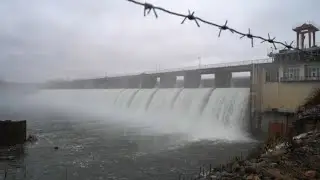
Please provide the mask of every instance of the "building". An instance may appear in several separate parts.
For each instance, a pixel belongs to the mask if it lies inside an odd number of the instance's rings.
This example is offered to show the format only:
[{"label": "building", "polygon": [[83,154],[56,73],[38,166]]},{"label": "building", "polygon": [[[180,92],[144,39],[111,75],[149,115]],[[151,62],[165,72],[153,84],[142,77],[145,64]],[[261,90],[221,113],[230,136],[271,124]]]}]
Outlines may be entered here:
[{"label": "building", "polygon": [[[293,31],[297,33],[296,48],[302,49],[308,53],[306,53],[299,50],[295,50],[283,49],[276,53],[270,53],[269,56],[273,58],[273,63],[268,67],[264,67],[263,72],[264,76],[263,79],[264,83],[261,83],[261,119],[261,123],[260,123],[262,130],[267,132],[270,126],[270,122],[284,124],[290,124],[294,118],[293,114],[297,108],[313,90],[315,88],[320,87],[320,48],[316,44],[316,32],[320,30],[312,24],[306,23],[293,29]],[[282,127],[282,131],[286,131],[287,127]],[[306,36],[308,37],[306,42]]]}]

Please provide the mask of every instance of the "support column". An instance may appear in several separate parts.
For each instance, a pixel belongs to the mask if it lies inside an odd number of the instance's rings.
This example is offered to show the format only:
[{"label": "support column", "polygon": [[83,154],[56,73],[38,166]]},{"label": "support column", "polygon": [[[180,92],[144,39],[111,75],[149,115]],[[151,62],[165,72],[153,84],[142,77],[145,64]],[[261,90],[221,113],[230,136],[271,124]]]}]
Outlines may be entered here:
[{"label": "support column", "polygon": [[311,32],[309,30],[308,35],[308,40],[309,42],[308,41],[309,47],[310,49],[311,45]]},{"label": "support column", "polygon": [[263,86],[265,82],[265,73],[266,71],[261,66],[254,64],[253,63],[251,74],[251,78],[250,98],[251,104],[250,102],[251,110],[251,126],[253,131],[256,132],[260,132],[261,128],[262,118],[263,106],[262,108],[263,100]]},{"label": "support column", "polygon": [[201,76],[200,72],[196,71],[192,71],[190,72],[185,72],[184,79],[184,88],[199,88],[201,81]]},{"label": "support column", "polygon": [[127,88],[129,83],[129,78],[127,77],[119,77],[118,83],[116,84],[119,84],[117,88]]},{"label": "support column", "polygon": [[97,79],[95,82],[95,86],[94,87],[96,88],[103,89],[107,88],[107,78],[100,78],[102,79]]},{"label": "support column", "polygon": [[299,32],[296,33],[297,37],[296,40],[297,38],[297,43],[296,41],[297,45],[296,43],[297,48],[299,48]]},{"label": "support column", "polygon": [[138,76],[131,76],[133,77],[128,77],[127,80],[127,84],[125,88],[131,88],[135,89],[140,87],[140,77]]},{"label": "support column", "polygon": [[155,76],[144,74],[143,73],[140,77],[140,88],[144,88],[148,89],[151,88],[155,88],[155,86],[157,82],[157,77]]},{"label": "support column", "polygon": [[304,49],[304,45],[305,35],[303,32],[301,35],[301,45],[300,49]]},{"label": "support column", "polygon": [[164,74],[160,76],[160,86],[158,87],[163,88],[174,88],[176,84],[177,77],[174,75],[166,74]]},{"label": "support column", "polygon": [[117,78],[115,77],[109,77],[107,80],[107,87],[110,89],[114,89],[120,87],[120,84]]},{"label": "support column", "polygon": [[215,73],[215,87],[218,88],[226,88],[231,87],[231,85],[232,73],[228,71],[220,70]]},{"label": "support column", "polygon": [[315,46],[315,40],[316,42],[315,37],[315,32],[313,32],[313,46]]}]

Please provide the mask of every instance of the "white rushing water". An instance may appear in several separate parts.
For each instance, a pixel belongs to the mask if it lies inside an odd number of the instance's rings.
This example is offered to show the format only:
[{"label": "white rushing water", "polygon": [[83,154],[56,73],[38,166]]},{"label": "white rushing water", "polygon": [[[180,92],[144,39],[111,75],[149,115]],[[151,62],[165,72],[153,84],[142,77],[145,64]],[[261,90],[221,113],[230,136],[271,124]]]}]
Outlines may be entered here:
[{"label": "white rushing water", "polygon": [[73,113],[88,113],[106,115],[107,119],[137,126],[146,127],[150,131],[157,133],[178,133],[185,134],[192,139],[213,139],[236,140],[247,140],[247,136],[249,92],[249,88],[219,88],[215,89],[209,88],[185,89],[174,88],[172,89],[119,89],[97,90],[45,90],[29,97],[28,102],[32,101],[34,106],[39,105],[43,106],[47,104],[53,107]]}]

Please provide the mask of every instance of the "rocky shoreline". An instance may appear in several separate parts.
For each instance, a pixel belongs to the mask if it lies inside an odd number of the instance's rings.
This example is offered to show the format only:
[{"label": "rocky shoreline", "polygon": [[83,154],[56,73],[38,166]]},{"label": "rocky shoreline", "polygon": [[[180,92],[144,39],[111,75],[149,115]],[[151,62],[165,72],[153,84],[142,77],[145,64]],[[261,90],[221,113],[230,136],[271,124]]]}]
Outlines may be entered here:
[{"label": "rocky shoreline", "polygon": [[320,131],[313,131],[307,133],[301,134],[292,138],[283,139],[283,138],[272,139],[267,142],[262,144],[258,149],[249,155],[246,159],[242,159],[242,157],[236,157],[230,162],[215,168],[211,168],[205,172],[200,173],[196,179],[202,180],[211,179],[213,180],[218,179],[235,179],[258,180],[281,179],[285,180],[300,179],[320,179]]}]

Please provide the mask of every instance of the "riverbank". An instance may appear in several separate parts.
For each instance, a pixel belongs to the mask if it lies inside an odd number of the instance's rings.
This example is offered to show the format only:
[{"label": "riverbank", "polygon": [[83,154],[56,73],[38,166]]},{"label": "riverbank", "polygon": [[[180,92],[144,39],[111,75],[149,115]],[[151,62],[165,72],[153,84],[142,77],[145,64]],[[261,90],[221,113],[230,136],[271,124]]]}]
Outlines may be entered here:
[{"label": "riverbank", "polygon": [[320,131],[313,131],[311,132],[305,133],[286,140],[280,138],[270,140],[262,145],[245,159],[241,157],[236,157],[231,162],[219,167],[213,168],[205,173],[201,173],[199,179],[246,179],[250,180],[269,179],[283,179],[287,180],[296,179],[320,179]]}]

